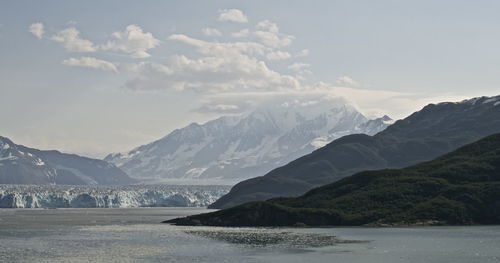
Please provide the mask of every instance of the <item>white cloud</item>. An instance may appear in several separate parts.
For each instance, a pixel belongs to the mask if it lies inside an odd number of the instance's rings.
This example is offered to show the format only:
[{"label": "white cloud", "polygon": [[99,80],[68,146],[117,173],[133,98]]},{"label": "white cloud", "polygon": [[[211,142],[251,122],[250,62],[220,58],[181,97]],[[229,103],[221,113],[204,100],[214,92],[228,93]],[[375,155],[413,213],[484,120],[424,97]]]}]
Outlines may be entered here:
[{"label": "white cloud", "polygon": [[[329,97],[322,93],[309,93],[305,91],[253,91],[251,92],[226,92],[206,95],[203,101],[203,105],[194,111],[201,113],[218,113],[227,114],[242,113],[254,110],[257,106],[276,105],[282,105],[284,108],[292,105],[300,106],[304,106],[318,103],[318,101],[332,99]],[[228,105],[228,107],[220,107],[220,105]]]},{"label": "white cloud", "polygon": [[300,72],[310,67],[310,64],[297,62],[295,63],[291,64],[293,65],[288,66],[288,69],[292,70],[296,72]]},{"label": "white cloud", "polygon": [[78,58],[73,58],[67,59],[62,62],[65,65],[71,66],[88,67],[96,69],[100,69],[105,71],[109,71],[117,73],[118,71],[117,67],[112,63],[107,61],[98,59],[91,57],[82,57]]},{"label": "white cloud", "polygon": [[62,43],[66,50],[73,52],[94,52],[98,50],[91,41],[80,38],[80,32],[76,28],[72,27],[59,32],[55,35],[51,37],[52,40],[57,42]]},{"label": "white cloud", "polygon": [[312,74],[312,72],[310,69],[310,64],[298,62],[297,62],[288,66],[288,70],[289,69],[293,71],[297,74],[297,78],[301,80],[306,80],[308,76],[306,76]]},{"label": "white cloud", "polygon": [[282,60],[287,59],[291,57],[290,53],[281,51],[277,50],[279,51],[274,51],[266,54],[267,59],[272,60]]},{"label": "white cloud", "polygon": [[193,111],[206,114],[209,113],[219,113],[224,114],[241,113],[242,111],[238,105],[230,104],[216,104],[214,105],[210,104],[206,104],[201,107]]},{"label": "white cloud", "polygon": [[259,29],[253,33],[262,43],[268,46],[275,48],[283,47],[287,46],[291,44],[295,38],[294,36],[280,33],[278,25],[267,20],[258,23],[256,27]]},{"label": "white cloud", "polygon": [[214,109],[221,110],[237,110],[239,107],[236,105],[218,104],[220,105],[216,105],[215,104]]},{"label": "white cloud", "polygon": [[182,55],[172,56],[166,64],[150,63],[142,63],[136,67],[133,77],[124,86],[131,89],[148,89],[193,90],[204,93],[219,92],[225,90],[275,90],[300,88],[300,83],[295,77],[277,72],[269,68],[266,63],[257,57],[266,55],[269,49],[261,44],[253,42],[212,42],[196,39],[185,35],[177,34],[169,36],[170,40],[181,42],[196,48],[198,57],[189,57]]},{"label": "white cloud", "polygon": [[115,50],[124,52],[129,54],[133,58],[143,58],[150,57],[150,55],[147,51],[158,46],[160,44],[160,40],[156,39],[151,33],[147,33],[143,32],[142,28],[136,25],[130,25],[126,27],[125,31],[119,32],[115,32],[111,35],[116,39],[112,41],[109,41],[104,45],[100,47],[104,50]]},{"label": "white cloud", "polygon": [[207,36],[212,36],[214,37],[218,36],[222,36],[222,34],[218,29],[212,28],[203,28],[202,31],[203,34]]},{"label": "white cloud", "polygon": [[336,83],[337,85],[345,87],[355,87],[359,86],[359,83],[351,78],[352,77],[346,76],[342,76],[338,78],[337,77]]},{"label": "white cloud", "polygon": [[235,38],[241,38],[248,37],[250,33],[249,29],[244,29],[240,30],[241,31],[231,33],[231,36]]},{"label": "white cloud", "polygon": [[246,15],[240,10],[236,9],[225,9],[220,11],[219,10],[219,15],[218,20],[221,21],[228,21],[242,23],[247,23],[248,21],[248,19]]},{"label": "white cloud", "polygon": [[179,41],[198,48],[198,52],[205,55],[213,54],[219,56],[228,55],[228,53],[235,54],[242,54],[240,53],[251,55],[262,55],[271,50],[260,43],[252,42],[211,42],[200,40],[181,34],[174,34],[169,37],[170,41],[171,40]]},{"label": "white cloud", "polygon": [[30,32],[35,36],[40,39],[42,38],[45,32],[44,29],[44,24],[42,23],[33,23],[35,24],[31,24],[29,28],[29,32]]},{"label": "white cloud", "polygon": [[309,49],[304,49],[300,51],[294,56],[299,57],[304,57],[309,55]]}]

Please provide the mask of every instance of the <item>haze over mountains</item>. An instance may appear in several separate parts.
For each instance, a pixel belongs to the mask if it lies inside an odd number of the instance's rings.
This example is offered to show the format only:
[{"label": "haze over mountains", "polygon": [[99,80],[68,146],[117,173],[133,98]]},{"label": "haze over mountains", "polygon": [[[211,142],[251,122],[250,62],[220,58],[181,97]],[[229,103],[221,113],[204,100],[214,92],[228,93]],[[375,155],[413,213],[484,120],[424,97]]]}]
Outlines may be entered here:
[{"label": "haze over mountains", "polygon": [[58,151],[44,151],[30,148],[16,144],[7,138],[0,136],[0,184],[57,184],[80,185],[118,185],[131,184],[137,181],[132,179],[125,173],[114,165],[101,160],[93,159],[71,154],[62,153]]},{"label": "haze over mountains", "polygon": [[263,200],[280,196],[298,196],[315,187],[331,183],[360,171],[387,168],[400,168],[431,159],[489,135],[500,132],[500,96],[475,98],[455,103],[449,102],[428,105],[419,111],[402,120],[396,122],[385,130],[373,136],[357,134],[343,137],[311,153],[272,171],[266,175],[243,181],[234,186],[229,193],[213,204],[211,208],[227,208],[250,201]]},{"label": "haze over mountains", "polygon": [[249,113],[235,116],[224,116],[200,125],[196,123],[174,131],[161,139],[146,145],[140,146],[128,152],[108,155],[104,160],[115,164],[134,178],[143,182],[154,183],[211,184],[233,184],[242,180],[262,175],[297,158],[313,151],[342,136],[355,133],[376,134],[392,123],[391,119],[386,116],[371,121],[343,99],[335,98],[282,98],[262,105]]}]

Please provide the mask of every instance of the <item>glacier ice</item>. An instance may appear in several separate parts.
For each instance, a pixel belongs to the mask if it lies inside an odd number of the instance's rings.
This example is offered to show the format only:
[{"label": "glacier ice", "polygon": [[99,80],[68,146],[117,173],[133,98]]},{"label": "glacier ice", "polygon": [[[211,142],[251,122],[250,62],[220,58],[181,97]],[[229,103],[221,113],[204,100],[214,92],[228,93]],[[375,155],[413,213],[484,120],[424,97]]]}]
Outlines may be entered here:
[{"label": "glacier ice", "polygon": [[191,185],[187,186],[177,185],[141,185],[119,186],[78,186],[56,185],[0,185],[0,208],[118,208],[141,207],[202,207],[207,206],[215,201],[230,190],[230,186],[211,185],[199,186]]}]

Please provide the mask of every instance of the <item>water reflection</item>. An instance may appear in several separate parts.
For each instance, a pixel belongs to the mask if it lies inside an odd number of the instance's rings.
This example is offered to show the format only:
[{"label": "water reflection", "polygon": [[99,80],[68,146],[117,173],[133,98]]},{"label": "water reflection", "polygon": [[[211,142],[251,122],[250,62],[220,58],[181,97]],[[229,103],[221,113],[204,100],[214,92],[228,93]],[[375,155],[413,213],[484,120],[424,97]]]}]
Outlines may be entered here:
[{"label": "water reflection", "polygon": [[[235,244],[245,245],[255,247],[295,248],[319,247],[332,246],[339,243],[345,243],[346,241],[337,239],[335,236],[311,233],[302,233],[287,231],[281,229],[271,228],[196,228],[187,230],[183,232],[197,236]],[[347,241],[348,242],[364,242],[362,241]]]}]

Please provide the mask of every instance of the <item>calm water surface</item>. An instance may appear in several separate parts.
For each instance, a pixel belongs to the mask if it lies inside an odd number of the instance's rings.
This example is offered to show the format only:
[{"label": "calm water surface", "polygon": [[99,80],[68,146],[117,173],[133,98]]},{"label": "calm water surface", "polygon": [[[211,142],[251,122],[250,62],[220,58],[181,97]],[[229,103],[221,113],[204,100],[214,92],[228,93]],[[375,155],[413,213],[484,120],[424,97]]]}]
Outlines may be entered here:
[{"label": "calm water surface", "polygon": [[204,227],[179,227],[158,223],[164,220],[180,216],[208,212],[201,208],[134,208],[124,209],[0,209],[0,262],[239,262],[385,262],[451,262],[455,263],[468,262],[500,262],[500,226],[474,227],[430,227],[408,228],[309,228],[305,229],[283,228],[226,228]]}]

